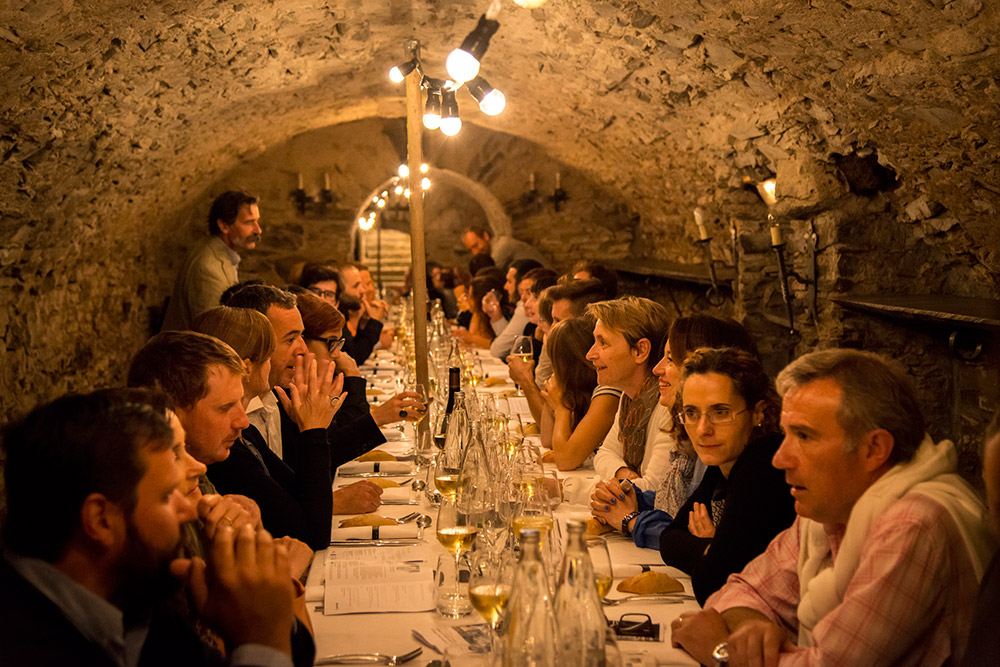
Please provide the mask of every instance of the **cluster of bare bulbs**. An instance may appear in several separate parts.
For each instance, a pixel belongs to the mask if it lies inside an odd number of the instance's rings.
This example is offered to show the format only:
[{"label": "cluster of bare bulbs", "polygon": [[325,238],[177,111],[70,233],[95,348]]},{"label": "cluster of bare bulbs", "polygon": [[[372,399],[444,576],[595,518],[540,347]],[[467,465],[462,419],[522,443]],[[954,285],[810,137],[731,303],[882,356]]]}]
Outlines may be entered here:
[{"label": "cluster of bare bulbs", "polygon": [[[378,194],[373,195],[366,214],[359,217],[357,221],[359,228],[366,231],[372,229],[377,217],[378,211],[386,207],[391,192],[387,189]],[[410,199],[411,191],[406,185],[409,181],[410,171],[408,165],[402,163],[397,170],[398,176],[392,179],[392,194]],[[425,175],[421,179],[421,190],[425,191],[431,188],[431,180]],[[421,174],[429,173],[429,166],[426,162],[420,165]]]}]

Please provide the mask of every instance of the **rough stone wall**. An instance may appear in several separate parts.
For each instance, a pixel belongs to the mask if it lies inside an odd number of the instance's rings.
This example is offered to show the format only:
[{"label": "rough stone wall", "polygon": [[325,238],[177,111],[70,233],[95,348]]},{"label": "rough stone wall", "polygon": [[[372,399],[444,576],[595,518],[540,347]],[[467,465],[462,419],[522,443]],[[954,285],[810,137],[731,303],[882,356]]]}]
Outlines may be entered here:
[{"label": "rough stone wall", "polygon": [[[816,344],[887,344],[921,376],[922,392],[942,391],[962,409],[930,408],[941,432],[970,434],[995,393],[995,367],[957,366],[941,348],[940,333],[843,312],[825,298],[837,293],[919,292],[996,298],[1000,271],[998,88],[999,7],[983,0],[860,0],[851,3],[741,0],[555,0],[531,12],[506,4],[483,71],[508,94],[509,111],[493,119],[478,114],[465,96],[459,99],[466,122],[537,145],[539,186],[552,187],[552,165],[560,164],[571,199],[564,215],[511,207],[516,232],[556,253],[562,241],[579,243],[566,255],[631,253],[672,260],[697,261],[691,208],[700,204],[709,211],[712,235],[724,237],[732,220],[740,223],[744,256],[735,312],[745,315],[770,349],[788,349],[789,341],[756,311],[778,308],[761,203],[742,187],[746,175],[776,174],[792,205],[778,213],[789,236],[789,260],[800,270],[803,254],[793,233],[813,221],[820,237],[821,295],[816,324],[800,310],[798,353]],[[472,26],[484,3],[473,0],[367,3],[332,0],[250,0],[222,5],[211,0],[13,0],[0,7],[0,315],[4,417],[69,388],[81,389],[118,379],[130,354],[149,331],[146,310],[165,297],[183,249],[201,232],[206,202],[230,172],[308,131],[370,118],[402,117],[401,90],[383,77],[411,35],[422,40],[428,70],[440,76],[444,57]],[[899,186],[866,191],[850,181],[851,165],[871,156],[896,175]],[[269,218],[303,226],[288,232],[289,255],[314,247],[311,226],[272,209]],[[275,199],[282,202],[292,177],[273,173]],[[517,183],[496,190],[519,195],[526,176],[515,172]],[[573,189],[583,182],[606,195],[591,198]],[[586,220],[615,220],[613,231]],[[801,305],[802,285],[792,282]]]}]

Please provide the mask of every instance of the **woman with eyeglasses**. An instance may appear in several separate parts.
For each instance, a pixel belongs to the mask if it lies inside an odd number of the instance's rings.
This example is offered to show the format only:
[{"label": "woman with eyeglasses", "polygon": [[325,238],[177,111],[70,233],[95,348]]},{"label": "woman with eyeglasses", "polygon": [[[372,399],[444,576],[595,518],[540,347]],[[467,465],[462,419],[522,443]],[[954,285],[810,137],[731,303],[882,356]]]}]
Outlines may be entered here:
[{"label": "woman with eyeglasses", "polygon": [[771,461],[782,440],[778,426],[780,403],[772,383],[758,359],[746,352],[732,348],[713,349],[701,348],[688,355],[683,364],[680,393],[681,404],[674,421],[685,429],[699,459],[708,467],[701,482],[660,537],[660,551],[665,563],[690,574],[694,592],[700,604],[723,585],[730,574],[741,571],[748,562],[764,551],[771,540],[794,520],[794,502],[782,471],[773,467]]}]

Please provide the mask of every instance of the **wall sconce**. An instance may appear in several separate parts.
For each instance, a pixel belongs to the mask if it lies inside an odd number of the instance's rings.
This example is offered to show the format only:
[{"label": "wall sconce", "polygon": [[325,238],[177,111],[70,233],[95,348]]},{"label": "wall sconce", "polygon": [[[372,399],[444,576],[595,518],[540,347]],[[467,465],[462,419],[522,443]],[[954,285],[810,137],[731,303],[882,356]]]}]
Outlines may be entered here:
[{"label": "wall sconce", "polygon": [[704,210],[699,206],[694,209],[693,213],[699,237],[696,243],[700,246],[703,256],[703,261],[707,269],[711,285],[706,293],[706,297],[710,305],[717,307],[724,303],[725,298],[720,289],[715,265],[711,253],[711,238],[704,223]]},{"label": "wall sconce", "polygon": [[555,177],[555,188],[552,195],[547,200],[553,204],[555,213],[560,211],[561,204],[569,199],[567,192],[561,188],[561,173],[557,171]]},{"label": "wall sconce", "polygon": [[303,175],[299,172],[298,179],[297,188],[290,193],[290,198],[293,202],[299,214],[304,216],[307,212],[314,212],[320,215],[325,215],[328,207],[332,206],[336,201],[336,197],[330,188],[330,180],[329,173],[324,173],[324,186],[315,197],[308,196],[304,188],[304,182]]},{"label": "wall sconce", "polygon": [[528,190],[521,195],[521,203],[526,206],[534,203],[538,200],[539,196],[536,186],[536,175],[534,171],[529,174],[528,185]]},{"label": "wall sconce", "polygon": [[769,213],[768,218],[771,241],[771,247],[776,256],[778,265],[780,290],[786,311],[790,336],[796,334],[792,298],[788,284],[788,274],[784,254],[785,245],[780,227],[773,214]]}]

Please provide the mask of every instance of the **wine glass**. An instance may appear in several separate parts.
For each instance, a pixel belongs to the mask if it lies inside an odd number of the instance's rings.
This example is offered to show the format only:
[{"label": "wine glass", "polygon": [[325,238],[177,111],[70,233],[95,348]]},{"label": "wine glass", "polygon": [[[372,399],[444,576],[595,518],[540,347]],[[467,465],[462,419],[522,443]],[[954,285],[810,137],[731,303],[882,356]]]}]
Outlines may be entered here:
[{"label": "wine glass", "polygon": [[475,514],[466,510],[456,497],[443,496],[436,521],[436,535],[439,542],[455,559],[456,592],[452,601],[453,607],[452,611],[456,616],[464,615],[469,604],[468,598],[463,595],[459,580],[461,559],[463,554],[470,550],[475,542],[479,530]]},{"label": "wine glass", "polygon": [[419,395],[419,399],[423,406],[423,408],[418,410],[416,416],[415,423],[418,427],[427,416],[429,399],[428,394],[424,385],[420,383],[413,383],[406,385],[405,390],[406,391],[415,393]]},{"label": "wine glass", "polygon": [[502,617],[511,592],[516,565],[509,551],[498,553],[477,550],[476,556],[473,561],[469,592],[472,606],[486,620],[492,631],[490,635],[491,653],[496,660],[497,654],[497,628]]},{"label": "wine glass", "polygon": [[[511,355],[521,358],[524,362],[530,362],[534,360],[533,351],[533,340],[531,336],[515,336],[511,351]],[[518,385],[518,395],[524,396],[523,392]]]},{"label": "wine glass", "polygon": [[613,568],[606,539],[600,537],[586,538],[586,547],[593,566],[594,577],[599,596],[603,600],[607,595],[611,588],[613,580]]}]

